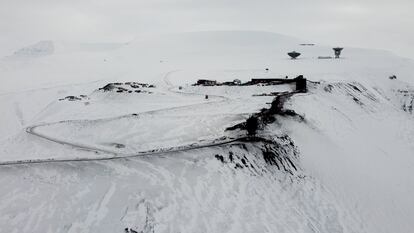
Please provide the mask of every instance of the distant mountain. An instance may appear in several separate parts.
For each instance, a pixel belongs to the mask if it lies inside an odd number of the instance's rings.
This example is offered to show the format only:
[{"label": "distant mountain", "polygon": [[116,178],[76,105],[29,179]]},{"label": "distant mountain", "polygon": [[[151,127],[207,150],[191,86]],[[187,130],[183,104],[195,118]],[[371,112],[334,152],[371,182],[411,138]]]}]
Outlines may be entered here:
[{"label": "distant mountain", "polygon": [[15,56],[36,57],[50,55],[54,53],[55,47],[53,41],[41,41],[39,42],[20,49],[15,52],[14,52],[13,56]]}]

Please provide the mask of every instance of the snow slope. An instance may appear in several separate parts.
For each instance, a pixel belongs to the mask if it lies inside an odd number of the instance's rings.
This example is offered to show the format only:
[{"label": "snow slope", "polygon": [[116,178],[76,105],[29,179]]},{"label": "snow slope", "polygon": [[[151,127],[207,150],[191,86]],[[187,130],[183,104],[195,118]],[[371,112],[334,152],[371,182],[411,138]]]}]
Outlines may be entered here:
[{"label": "snow slope", "polygon": [[412,198],[414,191],[414,182],[412,175],[414,164],[414,118],[410,112],[404,112],[403,106],[399,101],[402,97],[398,92],[402,90],[409,90],[406,85],[396,85],[399,81],[391,80],[385,80],[384,85],[366,86],[353,82],[343,82],[325,83],[311,90],[311,95],[296,97],[292,100],[291,107],[300,113],[306,115],[307,125],[289,121],[283,123],[288,129],[291,136],[301,150],[304,166],[313,176],[323,180],[324,184],[336,193],[337,197],[347,201],[349,205],[355,206],[361,213],[361,217],[364,222],[369,223],[370,232],[410,232],[412,228],[411,220],[414,216],[414,202]]},{"label": "snow slope", "polygon": [[[269,140],[257,143],[238,141],[197,149],[111,160],[11,165],[0,165],[0,172],[0,232],[123,232],[127,226],[139,232],[366,232],[412,232],[414,215],[414,182],[412,178],[414,146],[413,102],[414,96],[414,62],[384,51],[345,48],[341,59],[316,59],[333,54],[331,46],[299,46],[306,41],[266,32],[235,31],[231,32],[197,32],[136,39],[128,43],[114,44],[71,44],[53,41],[53,51],[40,56],[14,56],[0,60],[0,72],[3,84],[0,90],[0,105],[5,110],[0,117],[0,162],[60,158],[70,159],[119,157],[144,151],[214,143],[218,139],[243,137],[243,131],[223,131],[229,126],[242,122],[251,114],[269,106],[273,96],[252,97],[256,94],[291,91],[293,86],[199,87],[190,85],[200,78],[227,81],[237,79],[294,77],[300,74],[317,83],[308,83],[309,93],[295,94],[284,107],[294,110],[306,119],[279,117],[259,133]],[[108,82],[136,81],[156,84],[150,93],[122,93],[96,91]],[[289,60],[286,53],[294,50],[302,53],[298,60]],[[61,144],[27,133],[28,129],[56,140]],[[70,95],[86,97],[78,101],[58,100]],[[397,80],[389,80],[390,75],[397,75]]]}]

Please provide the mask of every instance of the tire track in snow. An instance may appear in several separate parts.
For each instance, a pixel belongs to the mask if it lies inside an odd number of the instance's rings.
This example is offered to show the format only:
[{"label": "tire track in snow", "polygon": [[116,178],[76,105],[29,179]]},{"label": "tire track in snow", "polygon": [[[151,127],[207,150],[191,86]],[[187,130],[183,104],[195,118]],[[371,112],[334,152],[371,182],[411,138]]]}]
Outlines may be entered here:
[{"label": "tire track in snow", "polygon": [[[32,159],[8,161],[0,161],[0,166],[5,165],[19,165],[23,164],[68,162],[101,161],[131,158],[135,157],[166,154],[167,153],[180,152],[224,145],[229,144],[249,138],[246,136],[235,138],[230,138],[227,140],[217,141],[217,139],[204,144],[196,144],[200,141],[190,144],[176,147],[164,148],[138,152],[139,153],[121,153],[88,145],[60,140],[35,131],[39,127],[62,123],[79,122],[85,121],[90,122],[113,120],[146,114],[153,114],[159,112],[164,112],[173,110],[182,109],[209,104],[215,104],[223,102],[231,101],[229,97],[214,95],[209,96],[221,98],[221,100],[212,102],[192,104],[188,105],[168,108],[139,113],[140,114],[131,114],[108,118],[89,120],[70,120],[51,123],[46,123],[27,127],[25,130],[28,134],[62,145],[71,147],[77,149],[98,153],[103,153],[113,155],[106,157],[69,158]],[[186,95],[194,95],[203,96],[205,94],[189,93],[173,91],[174,87],[168,77],[168,76],[177,71],[171,71],[166,73],[163,79],[165,83],[169,86],[168,91],[174,93]]]},{"label": "tire track in snow", "polygon": [[225,145],[240,141],[249,137],[230,138],[229,140],[217,142],[208,143],[203,145],[196,145],[192,144],[183,146],[166,148],[157,149],[157,150],[144,151],[132,154],[124,154],[118,153],[111,151],[84,145],[62,141],[39,134],[30,131],[30,126],[26,132],[30,134],[44,139],[52,142],[67,146],[73,147],[74,149],[78,149],[92,152],[97,153],[101,152],[114,155],[107,157],[98,157],[76,158],[70,158],[38,159],[26,160],[4,161],[0,162],[0,166],[11,165],[35,164],[44,163],[52,163],[73,162],[102,161],[124,159],[138,157],[143,157],[155,155],[161,155],[169,153],[182,152],[199,149],[218,146]]},{"label": "tire track in snow", "polygon": [[[88,121],[86,122],[93,122],[113,120],[129,117],[134,117],[146,114],[150,114],[188,108],[205,105],[215,104],[223,102],[230,101],[229,97],[210,95],[216,97],[221,98],[221,100],[217,101],[203,103],[199,103],[182,106],[161,109],[144,112],[137,114],[131,114],[108,118],[89,120],[69,120],[50,123],[46,123],[32,126],[25,128],[26,133],[46,140],[55,143],[65,146],[68,146],[77,149],[88,151],[95,153],[103,153],[113,155],[106,157],[69,158],[31,159],[24,160],[4,161],[0,162],[0,165],[10,165],[29,164],[38,163],[71,162],[94,161],[100,161],[122,159],[142,156],[159,155],[167,153],[186,151],[229,144],[246,138],[247,137],[231,138],[229,140],[219,141],[214,140],[208,143],[202,144],[196,144],[197,142],[188,145],[166,148],[162,148],[154,150],[143,151],[136,153],[121,153],[88,145],[60,140],[38,132],[36,132],[36,128],[55,124]],[[188,95],[204,96],[203,94],[189,93],[174,91],[171,90],[174,88],[168,78],[169,75],[177,71],[171,71],[166,74],[163,79],[165,83],[169,86],[168,91],[179,94]]]}]

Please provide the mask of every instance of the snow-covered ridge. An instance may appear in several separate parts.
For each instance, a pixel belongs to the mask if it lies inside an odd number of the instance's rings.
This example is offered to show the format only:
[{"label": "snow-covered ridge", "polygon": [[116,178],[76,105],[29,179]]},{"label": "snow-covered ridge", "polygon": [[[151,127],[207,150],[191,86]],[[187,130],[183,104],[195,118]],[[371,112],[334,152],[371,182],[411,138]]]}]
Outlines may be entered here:
[{"label": "snow-covered ridge", "polygon": [[[370,76],[377,78],[397,75],[398,79],[410,82],[409,76],[413,71],[411,60],[400,58],[389,53],[381,51],[351,48],[345,48],[342,54],[343,59],[336,59],[321,60],[318,56],[333,55],[332,47],[323,45],[301,46],[305,41],[273,33],[248,31],[218,31],[216,32],[198,32],[146,37],[140,37],[128,43],[113,44],[107,43],[93,43],[86,45],[82,43],[73,43],[53,42],[56,52],[48,56],[22,63],[19,59],[0,61],[0,75],[9,77],[1,87],[0,91],[6,92],[71,84],[101,80],[116,81],[123,81],[136,80],[151,83],[161,75],[173,70],[181,70],[180,77],[176,82],[191,83],[202,75],[210,74],[214,72],[220,76],[220,71],[230,71],[227,75],[231,75],[231,71],[239,71],[240,76],[251,78],[248,71],[270,69],[269,73],[282,77],[286,75],[295,76],[302,74],[313,80],[326,79],[360,79],[359,75]],[[286,54],[293,50],[303,53],[298,60],[292,62]]]}]

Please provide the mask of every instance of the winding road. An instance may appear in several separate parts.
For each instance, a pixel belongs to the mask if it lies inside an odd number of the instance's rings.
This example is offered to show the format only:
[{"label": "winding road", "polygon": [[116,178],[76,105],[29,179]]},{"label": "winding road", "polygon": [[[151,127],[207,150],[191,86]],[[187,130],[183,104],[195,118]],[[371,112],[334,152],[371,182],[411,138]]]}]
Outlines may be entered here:
[{"label": "winding road", "polygon": [[[182,106],[161,109],[144,112],[137,114],[129,114],[115,117],[89,120],[71,120],[35,125],[25,128],[26,133],[43,139],[51,142],[81,150],[93,152],[95,154],[104,154],[109,155],[102,157],[102,155],[96,156],[77,158],[60,158],[38,159],[17,160],[11,161],[0,161],[0,165],[14,165],[23,164],[46,163],[68,162],[89,161],[99,161],[121,159],[143,156],[160,155],[173,152],[179,152],[224,145],[234,143],[248,138],[247,136],[225,137],[202,143],[199,141],[186,145],[174,147],[153,149],[153,150],[142,151],[135,153],[123,153],[83,144],[61,140],[38,132],[35,130],[39,127],[55,124],[64,123],[84,121],[99,121],[119,119],[129,117],[134,117],[145,114],[151,114],[166,111],[186,108],[196,106],[220,103],[226,101],[231,101],[229,97],[214,95],[209,96],[221,99],[218,101],[211,101],[204,103],[199,103]],[[167,91],[178,94],[187,95],[199,95],[204,96],[204,94],[188,93],[172,90],[175,88],[169,80],[169,75],[177,71],[172,71],[165,74],[163,78],[164,83],[168,86]],[[291,93],[282,93],[288,98],[293,92]]]},{"label": "winding road", "polygon": [[[218,101],[211,101],[204,103],[199,103],[182,106],[154,110],[132,115],[131,114],[123,115],[115,117],[89,120],[71,120],[40,124],[31,126],[25,128],[25,132],[29,134],[57,144],[95,153],[103,153],[109,155],[105,157],[99,156],[95,156],[84,158],[61,158],[39,159],[18,160],[10,161],[0,161],[0,165],[14,165],[21,164],[66,162],[89,161],[97,161],[121,159],[142,156],[159,155],[167,153],[186,151],[234,143],[235,142],[246,138],[245,136],[234,138],[226,138],[216,139],[206,143],[195,142],[191,144],[182,146],[166,148],[160,148],[152,150],[142,151],[135,153],[127,154],[129,153],[121,153],[88,145],[81,144],[57,139],[41,133],[36,132],[36,128],[54,124],[83,121],[96,121],[120,119],[127,117],[136,117],[137,115],[150,114],[171,110],[181,109],[196,106],[211,104],[215,104],[226,101],[230,101],[230,99],[224,96],[210,95],[211,97],[215,97],[221,99]],[[192,93],[188,93],[172,90],[175,88],[169,80],[169,75],[177,71],[170,71],[164,75],[163,79],[164,83],[168,86],[167,90],[173,93],[185,95],[190,95],[205,96],[202,94]]]}]

